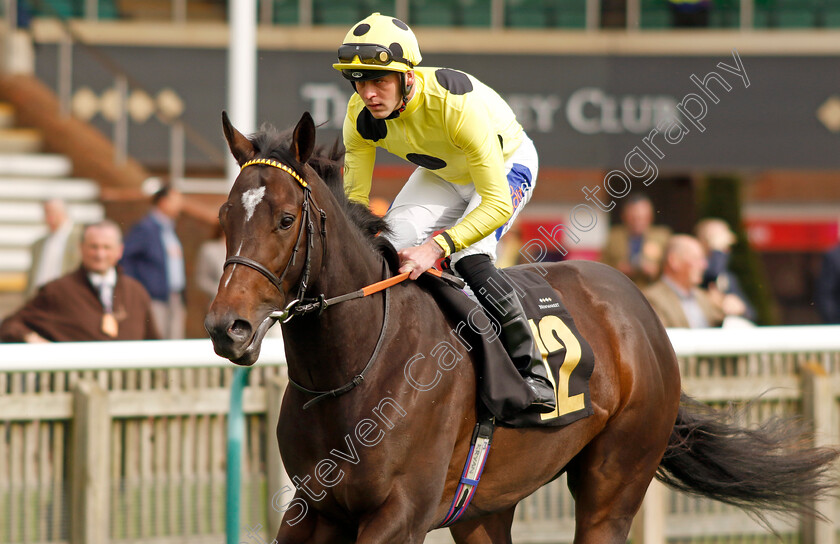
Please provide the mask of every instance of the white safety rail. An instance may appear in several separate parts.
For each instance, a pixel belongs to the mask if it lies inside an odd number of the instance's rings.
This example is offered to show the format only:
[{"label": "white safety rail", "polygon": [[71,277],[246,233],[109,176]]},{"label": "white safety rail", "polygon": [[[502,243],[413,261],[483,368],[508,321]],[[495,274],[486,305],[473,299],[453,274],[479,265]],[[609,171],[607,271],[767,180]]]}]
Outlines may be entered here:
[{"label": "white safety rail", "polygon": [[[79,542],[98,533],[111,543],[224,542],[225,424],[233,364],[215,355],[209,340],[0,345],[0,542]],[[736,329],[670,330],[670,335],[680,362],[684,389],[694,397],[717,406],[762,395],[747,409],[747,423],[754,424],[773,415],[803,414],[814,419],[820,444],[837,444],[838,400],[840,393],[840,326]],[[244,395],[246,422],[242,496],[243,532],[250,528],[264,536],[279,522],[268,501],[287,481],[279,462],[273,430],[286,381],[282,339],[265,339],[260,360],[252,369]],[[648,544],[754,544],[778,541],[739,510],[712,502],[690,498],[652,486],[633,541]],[[561,477],[527,499],[518,507],[513,540],[519,544],[572,542],[575,506]],[[810,543],[835,544],[834,522],[810,527],[819,536]],[[77,514],[81,505],[101,514],[98,527],[83,527]],[[799,529],[771,520],[786,542],[810,542],[798,537]],[[837,520],[837,502],[828,500],[819,507],[832,521]],[[445,531],[435,531],[425,540],[430,543],[452,542]],[[101,476],[84,482],[71,475],[96,472]],[[803,404],[819,404],[806,414]]]}]

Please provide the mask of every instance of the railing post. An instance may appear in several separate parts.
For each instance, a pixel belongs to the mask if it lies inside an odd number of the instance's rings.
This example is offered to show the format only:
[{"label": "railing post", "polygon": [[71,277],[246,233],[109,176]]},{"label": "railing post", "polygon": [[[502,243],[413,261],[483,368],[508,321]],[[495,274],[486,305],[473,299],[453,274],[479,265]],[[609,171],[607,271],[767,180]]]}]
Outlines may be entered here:
[{"label": "railing post", "polygon": [[67,32],[63,30],[58,47],[58,64],[57,87],[61,115],[66,117],[72,114],[72,83],[73,61],[73,43],[72,38]]},{"label": "railing post", "polygon": [[227,463],[226,498],[226,524],[227,544],[235,544],[239,543],[240,519],[241,480],[242,449],[244,434],[243,391],[246,384],[250,368],[245,367],[238,367],[234,369],[230,397],[230,407],[227,424]]},{"label": "railing post", "polygon": [[[279,418],[282,398],[285,393],[288,382],[287,369],[284,365],[281,369],[281,374],[269,380],[266,385],[266,463],[268,495],[271,498],[285,486],[291,483],[285,471],[278,449],[276,429]],[[268,532],[269,538],[273,538],[272,532],[278,529],[282,520],[282,512],[276,508],[273,500],[267,512]]]},{"label": "railing post", "polygon": [[[833,425],[835,401],[831,378],[819,362],[813,361],[802,365],[802,392],[804,417],[812,422],[814,435],[814,445],[818,447],[836,445],[836,438]],[[802,521],[802,544],[836,544],[834,498],[827,497],[820,500],[814,501],[814,507],[827,518],[827,522],[821,521],[811,516],[805,516]]]},{"label": "railing post", "polygon": [[123,74],[118,74],[115,79],[115,91],[118,103],[116,112],[117,116],[114,123],[114,132],[115,164],[122,165],[126,163],[128,158],[128,134],[129,130],[128,97],[129,89],[127,77]]},{"label": "railing post", "polygon": [[502,29],[505,25],[505,4],[504,0],[491,0],[491,22],[490,27],[493,29]]},{"label": "railing post", "polygon": [[641,508],[634,519],[631,531],[631,539],[633,544],[665,544],[665,486],[655,479],[650,483]]},{"label": "railing post", "polygon": [[72,452],[70,538],[71,544],[107,544],[109,540],[109,520],[110,498],[109,494],[110,446],[110,417],[107,393],[96,381],[82,381],[77,383],[73,393]]},{"label": "railing post", "polygon": [[180,186],[185,176],[185,155],[186,151],[185,142],[185,132],[183,122],[179,120],[171,122],[170,129],[170,150],[169,173],[170,179],[176,188],[181,188]]}]

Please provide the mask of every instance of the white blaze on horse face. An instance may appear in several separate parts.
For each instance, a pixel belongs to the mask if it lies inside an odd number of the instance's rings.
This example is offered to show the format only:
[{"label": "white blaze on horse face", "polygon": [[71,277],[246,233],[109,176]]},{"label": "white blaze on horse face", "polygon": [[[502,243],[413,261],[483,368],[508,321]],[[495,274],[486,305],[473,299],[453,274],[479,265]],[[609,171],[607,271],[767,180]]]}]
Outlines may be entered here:
[{"label": "white blaze on horse face", "polygon": [[262,185],[262,187],[250,189],[242,194],[241,200],[246,213],[246,217],[245,219],[246,223],[250,220],[254,213],[256,207],[263,199],[265,193],[266,187]]},{"label": "white blaze on horse face", "polygon": [[[232,277],[234,271],[238,263],[234,263],[232,267],[230,269],[224,285],[227,287]],[[240,244],[235,254],[235,256],[239,256],[242,248],[243,242],[240,242]]]}]

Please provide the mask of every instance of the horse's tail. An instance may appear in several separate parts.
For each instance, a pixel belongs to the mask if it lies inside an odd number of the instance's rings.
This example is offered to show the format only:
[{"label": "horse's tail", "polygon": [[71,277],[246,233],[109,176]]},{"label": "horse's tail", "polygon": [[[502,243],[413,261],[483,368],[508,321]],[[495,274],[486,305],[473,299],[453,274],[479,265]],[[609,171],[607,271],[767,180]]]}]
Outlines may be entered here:
[{"label": "horse's tail", "polygon": [[740,507],[767,523],[762,511],[774,511],[789,515],[804,512],[819,515],[812,506],[812,500],[829,494],[836,485],[833,464],[840,452],[834,449],[811,446],[800,422],[790,419],[775,418],[754,429],[739,427],[735,422],[736,413],[716,411],[692,399],[683,393],[677,419],[656,478],[678,490],[706,497]]}]

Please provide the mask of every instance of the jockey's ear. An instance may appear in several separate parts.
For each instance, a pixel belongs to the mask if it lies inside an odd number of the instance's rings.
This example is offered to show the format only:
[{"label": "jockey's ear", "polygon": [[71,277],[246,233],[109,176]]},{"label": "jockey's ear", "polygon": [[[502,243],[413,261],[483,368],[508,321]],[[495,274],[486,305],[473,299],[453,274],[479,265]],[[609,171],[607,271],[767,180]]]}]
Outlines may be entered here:
[{"label": "jockey's ear", "polygon": [[314,149],[315,143],[315,127],[314,122],[309,112],[304,112],[294,130],[290,151],[301,164],[306,164]]},{"label": "jockey's ear", "polygon": [[230,151],[240,166],[252,158],[255,153],[254,148],[250,141],[235,128],[231,123],[227,115],[226,111],[222,111],[222,118],[223,129]]}]

